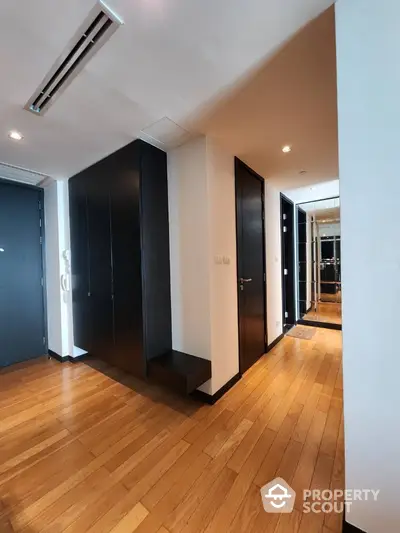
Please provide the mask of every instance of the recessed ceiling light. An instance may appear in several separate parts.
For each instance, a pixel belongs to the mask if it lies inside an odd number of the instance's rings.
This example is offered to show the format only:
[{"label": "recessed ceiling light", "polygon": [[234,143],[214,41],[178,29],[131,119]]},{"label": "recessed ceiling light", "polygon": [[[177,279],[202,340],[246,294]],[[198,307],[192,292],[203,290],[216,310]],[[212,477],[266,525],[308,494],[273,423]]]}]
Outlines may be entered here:
[{"label": "recessed ceiling light", "polygon": [[282,152],[287,153],[291,152],[292,149],[290,145],[286,145],[282,147]]},{"label": "recessed ceiling light", "polygon": [[10,131],[8,136],[12,139],[18,141],[22,140],[23,139],[23,135],[20,132],[16,131]]}]

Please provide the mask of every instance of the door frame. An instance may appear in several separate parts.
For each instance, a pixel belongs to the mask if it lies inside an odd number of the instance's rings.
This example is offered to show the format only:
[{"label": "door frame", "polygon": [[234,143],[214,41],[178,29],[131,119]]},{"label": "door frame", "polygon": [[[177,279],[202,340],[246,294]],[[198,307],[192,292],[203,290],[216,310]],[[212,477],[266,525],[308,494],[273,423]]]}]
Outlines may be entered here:
[{"label": "door frame", "polygon": [[284,247],[284,241],[283,237],[284,233],[284,226],[283,211],[282,207],[284,202],[290,204],[293,211],[292,222],[292,234],[291,243],[293,263],[292,265],[293,279],[293,300],[291,303],[293,311],[294,324],[295,326],[297,320],[296,305],[296,285],[295,278],[296,280],[295,271],[295,235],[294,231],[295,221],[295,207],[294,202],[281,192],[280,195],[280,219],[281,241],[281,265],[282,287],[282,333],[285,334],[290,328],[285,327],[285,323],[286,319],[285,315],[286,307],[285,305],[286,301],[286,289],[284,281],[285,277],[284,270],[285,270],[284,263],[285,252]]},{"label": "door frame", "polygon": [[237,295],[238,317],[238,332],[239,354],[239,375],[243,374],[242,370],[243,366],[242,364],[241,343],[240,300],[239,278],[240,272],[239,245],[241,234],[239,230],[239,223],[241,216],[240,202],[238,202],[238,194],[237,169],[241,167],[248,171],[250,175],[260,182],[261,186],[262,218],[262,236],[263,248],[262,252],[263,262],[264,281],[263,286],[264,329],[264,351],[266,354],[268,347],[267,316],[267,282],[266,259],[266,243],[265,220],[265,180],[249,166],[237,157],[235,157],[235,164],[234,168],[235,178],[235,197],[236,227],[236,262],[237,266],[236,285]]},{"label": "door frame", "polygon": [[[303,325],[328,329],[334,330],[338,330],[342,331],[342,324],[337,324],[333,323],[316,321],[304,319],[300,317],[296,320],[298,324]],[[331,197],[316,199],[318,200],[311,200],[297,204],[300,206],[306,204],[315,203],[315,202],[331,200],[340,198],[340,195],[331,196]],[[296,285],[298,280],[297,271],[296,273]],[[297,211],[296,213],[296,226],[297,224]]]},{"label": "door frame", "polygon": [[45,221],[44,198],[44,189],[41,187],[20,182],[0,177],[0,184],[4,184],[14,186],[25,189],[29,189],[37,191],[39,195],[41,218],[42,223],[41,228],[42,245],[41,250],[41,266],[43,283],[42,288],[42,297],[43,319],[43,334],[45,339],[43,356],[48,354],[48,325],[47,302],[46,263],[45,259],[46,247]]},{"label": "door frame", "polygon": [[[294,235],[295,239],[295,301],[296,320],[302,318],[301,308],[300,287],[300,236],[299,238],[300,230],[299,215],[300,211],[305,215],[305,219],[307,224],[307,215],[306,211],[299,206],[302,204],[295,204],[295,219],[294,221],[295,231]],[[308,270],[307,259],[306,262],[306,273],[305,277],[306,287],[306,296],[304,301],[305,301],[307,305],[307,292],[308,274]],[[303,243],[306,247],[306,253],[305,257],[307,258],[307,240]],[[304,314],[306,314],[310,311],[312,306],[308,308],[306,306],[306,310]]]}]

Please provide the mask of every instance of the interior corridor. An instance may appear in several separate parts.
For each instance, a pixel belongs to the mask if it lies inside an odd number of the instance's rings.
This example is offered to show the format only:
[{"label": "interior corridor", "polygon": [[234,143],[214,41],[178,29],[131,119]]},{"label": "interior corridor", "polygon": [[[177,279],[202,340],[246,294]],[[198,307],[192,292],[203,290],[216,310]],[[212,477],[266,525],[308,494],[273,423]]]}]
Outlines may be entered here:
[{"label": "interior corridor", "polygon": [[244,533],[335,533],[341,531],[342,515],[302,514],[302,500],[297,498],[293,514],[267,514],[262,506],[259,488],[279,475],[298,492],[307,488],[344,488],[341,346],[341,332],[319,328],[311,341],[287,337],[255,364],[235,386],[214,406],[206,406],[145,384],[102,363],[61,363],[43,358],[0,370],[2,389],[0,393],[0,458],[0,532],[47,533],[53,532],[84,533],[130,532],[145,533]]}]

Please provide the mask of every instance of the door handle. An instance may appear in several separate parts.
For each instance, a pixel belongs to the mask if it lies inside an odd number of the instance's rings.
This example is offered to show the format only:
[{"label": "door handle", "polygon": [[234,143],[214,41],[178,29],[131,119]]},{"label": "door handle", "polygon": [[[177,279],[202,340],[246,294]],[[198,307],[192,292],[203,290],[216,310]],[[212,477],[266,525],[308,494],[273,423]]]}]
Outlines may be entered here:
[{"label": "door handle", "polygon": [[241,284],[246,283],[252,282],[252,278],[240,278],[240,282]]}]

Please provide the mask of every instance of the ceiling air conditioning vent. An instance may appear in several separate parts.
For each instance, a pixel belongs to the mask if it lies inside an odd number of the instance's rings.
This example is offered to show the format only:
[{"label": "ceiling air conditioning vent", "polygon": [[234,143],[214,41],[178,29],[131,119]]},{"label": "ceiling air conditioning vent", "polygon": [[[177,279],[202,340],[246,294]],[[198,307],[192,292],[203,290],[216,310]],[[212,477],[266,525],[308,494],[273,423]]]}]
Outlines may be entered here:
[{"label": "ceiling air conditioning vent", "polygon": [[82,24],[63,52],[59,57],[36,91],[26,104],[24,108],[38,115],[43,115],[56,99],[66,88],[83,68],[91,58],[105,43],[118,28],[124,22],[115,14],[101,1],[99,1]]}]

